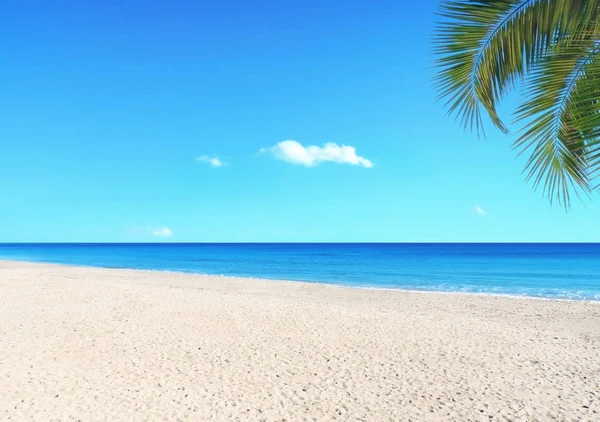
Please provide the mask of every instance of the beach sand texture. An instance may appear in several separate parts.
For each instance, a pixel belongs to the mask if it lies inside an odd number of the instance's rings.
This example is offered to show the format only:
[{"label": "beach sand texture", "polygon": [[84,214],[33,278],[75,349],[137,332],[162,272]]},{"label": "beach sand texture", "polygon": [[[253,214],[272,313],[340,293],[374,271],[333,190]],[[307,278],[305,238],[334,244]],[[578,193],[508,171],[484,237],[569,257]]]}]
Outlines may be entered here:
[{"label": "beach sand texture", "polygon": [[600,303],[557,301],[471,295],[355,289],[314,284],[127,270],[85,268],[0,261],[0,420],[120,420],[247,420],[251,421],[352,420],[376,421],[427,420],[542,420],[600,420]]}]

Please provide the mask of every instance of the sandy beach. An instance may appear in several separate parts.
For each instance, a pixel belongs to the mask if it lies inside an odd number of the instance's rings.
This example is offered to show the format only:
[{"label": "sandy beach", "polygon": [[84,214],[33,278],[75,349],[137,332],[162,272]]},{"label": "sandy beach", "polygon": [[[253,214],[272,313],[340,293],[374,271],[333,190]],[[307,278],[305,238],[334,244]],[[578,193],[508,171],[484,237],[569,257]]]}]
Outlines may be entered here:
[{"label": "sandy beach", "polygon": [[345,288],[315,284],[128,270],[118,270],[0,261],[0,420],[124,420],[248,420],[252,421],[343,420],[385,421],[414,420],[600,420],[600,303]]}]

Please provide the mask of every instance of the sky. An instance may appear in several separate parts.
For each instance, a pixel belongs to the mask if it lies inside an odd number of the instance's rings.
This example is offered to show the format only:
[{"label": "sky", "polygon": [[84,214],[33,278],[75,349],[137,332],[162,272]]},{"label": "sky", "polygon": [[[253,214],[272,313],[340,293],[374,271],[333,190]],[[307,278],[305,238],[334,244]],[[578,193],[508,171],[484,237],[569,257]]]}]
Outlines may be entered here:
[{"label": "sky", "polygon": [[[0,4],[0,82],[0,242],[600,242],[600,196],[574,203],[570,213],[544,199],[522,176],[525,158],[517,158],[508,137],[490,128],[485,141],[464,130],[446,112],[433,87],[431,37],[438,1],[254,1],[193,2],[189,1],[19,1]],[[510,108],[502,114],[510,121]]]}]

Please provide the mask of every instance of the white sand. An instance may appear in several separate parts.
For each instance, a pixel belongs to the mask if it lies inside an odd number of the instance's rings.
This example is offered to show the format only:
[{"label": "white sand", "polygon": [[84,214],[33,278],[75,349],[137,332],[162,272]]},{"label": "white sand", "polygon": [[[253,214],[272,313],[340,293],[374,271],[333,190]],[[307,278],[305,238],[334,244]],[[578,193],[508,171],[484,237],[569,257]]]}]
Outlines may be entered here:
[{"label": "white sand", "polygon": [[0,261],[0,420],[252,420],[371,420],[600,420],[600,304],[499,297],[353,289],[305,283],[282,282],[137,271],[84,268]]}]

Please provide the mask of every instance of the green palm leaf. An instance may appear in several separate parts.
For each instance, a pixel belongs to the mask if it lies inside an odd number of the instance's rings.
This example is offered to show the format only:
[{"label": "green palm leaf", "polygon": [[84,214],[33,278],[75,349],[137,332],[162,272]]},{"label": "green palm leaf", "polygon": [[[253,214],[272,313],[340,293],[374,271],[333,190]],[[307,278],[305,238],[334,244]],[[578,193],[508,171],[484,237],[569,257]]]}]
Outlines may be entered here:
[{"label": "green palm leaf", "polygon": [[532,151],[526,167],[527,177],[536,185],[543,185],[545,193],[549,198],[569,207],[571,191],[588,193],[594,187],[593,182],[600,171],[600,148],[598,144],[600,129],[600,113],[598,100],[600,92],[599,54],[598,43],[600,36],[600,0],[452,0],[443,2],[440,13],[442,20],[435,31],[435,48],[438,70],[436,82],[441,98],[445,99],[449,112],[459,118],[464,126],[482,135],[482,110],[487,113],[495,126],[507,134],[507,128],[496,111],[498,102],[521,81],[525,80],[525,98],[516,112],[517,121],[525,124],[514,146],[521,152]]},{"label": "green palm leaf", "polygon": [[589,192],[592,178],[590,163],[591,156],[597,147],[598,132],[600,128],[599,116],[600,108],[598,101],[600,97],[600,57],[598,47],[594,38],[558,45],[555,53],[547,56],[532,73],[526,84],[528,100],[524,101],[517,111],[517,120],[528,120],[515,144],[516,148],[525,151],[533,147],[533,152],[526,165],[527,177],[534,180],[535,186],[543,184],[545,193],[552,199],[556,199],[560,204],[569,206],[571,190]]}]

